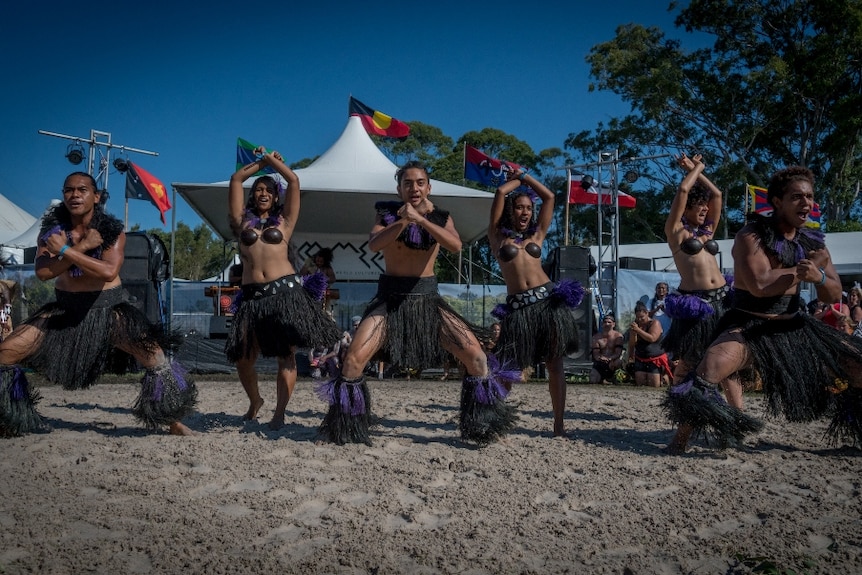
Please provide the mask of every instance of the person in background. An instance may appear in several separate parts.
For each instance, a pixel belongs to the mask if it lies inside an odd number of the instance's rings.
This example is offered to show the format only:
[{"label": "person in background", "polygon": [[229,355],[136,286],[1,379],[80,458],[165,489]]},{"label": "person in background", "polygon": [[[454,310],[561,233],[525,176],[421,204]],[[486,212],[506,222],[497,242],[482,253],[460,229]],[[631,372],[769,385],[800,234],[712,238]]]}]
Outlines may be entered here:
[{"label": "person in background", "polygon": [[378,354],[389,362],[419,370],[441,366],[446,352],[450,352],[464,364],[467,373],[462,381],[460,420],[459,426],[462,438],[484,445],[505,436],[514,424],[514,409],[505,402],[507,391],[501,374],[489,368],[488,360],[472,327],[448,305],[438,292],[434,266],[440,247],[455,253],[461,249],[461,241],[450,214],[436,207],[429,198],[432,188],[427,169],[420,161],[410,161],[396,171],[396,190],[400,201],[379,202],[375,205],[377,213],[368,244],[370,249],[383,255],[385,273],[380,276],[377,293],[367,308],[344,360],[341,375],[318,387],[318,394],[330,407],[320,427],[321,434],[332,443],[371,443],[369,431],[374,419],[371,413],[370,393],[363,373],[369,361]]},{"label": "person in background", "polygon": [[635,321],[630,325],[629,334],[629,343],[627,353],[628,361],[634,364],[635,386],[661,387],[662,383],[662,375],[672,378],[672,370],[666,354],[662,349],[660,343],[662,334],[661,325],[658,320],[650,318],[646,305],[642,301],[638,301],[635,307]]},{"label": "person in background", "polygon": [[[553,433],[557,438],[565,435],[564,420],[566,389],[563,359],[566,354],[577,350],[579,333],[574,311],[583,298],[584,288],[576,281],[564,280],[556,284],[551,281],[542,266],[542,247],[553,218],[554,193],[535,178],[522,170],[508,172],[508,180],[497,189],[491,208],[488,236],[490,247],[498,262],[507,287],[506,304],[495,308],[495,315],[501,319],[501,330],[495,353],[504,365],[512,365],[522,370],[544,362],[547,370],[553,415]],[[536,209],[536,199],[541,199],[541,210]]]},{"label": "person in background", "polygon": [[[275,430],[283,427],[285,410],[295,387],[297,375],[295,353],[297,347],[330,346],[342,336],[335,323],[324,313],[319,302],[326,287],[326,277],[314,275],[303,284],[288,257],[288,245],[300,212],[300,182],[296,174],[286,165],[278,152],[268,152],[262,147],[256,150],[257,159],[237,170],[230,178],[228,203],[230,226],[237,239],[243,268],[242,287],[235,304],[236,311],[225,346],[226,357],[236,365],[240,380],[249,400],[249,407],[242,419],[255,419],[264,402],[259,390],[258,374],[254,366],[259,355],[277,358],[276,404],[269,428]],[[255,179],[248,194],[243,189],[244,180],[269,166],[287,181],[287,189],[283,192],[280,182],[268,174]]]},{"label": "person in background", "polygon": [[592,367],[590,373],[590,383],[595,384],[610,383],[614,381],[616,370],[622,367],[622,357],[624,350],[624,338],[622,333],[615,329],[616,325],[613,313],[607,313],[602,319],[602,330],[592,335],[591,350]]},{"label": "person in background", "polygon": [[856,283],[848,292],[847,300],[850,313],[850,318],[853,323],[853,335],[862,337],[862,288]]},{"label": "person in background", "polygon": [[851,317],[851,312],[849,306],[842,301],[838,301],[832,304],[822,304],[815,313],[814,316],[833,328],[852,335],[855,325]]},{"label": "person in background", "polygon": [[196,386],[178,363],[169,361],[166,351],[176,347],[176,341],[166,333],[163,326],[151,324],[143,313],[132,304],[119,276],[123,262],[126,238],[123,222],[105,211],[106,194],[100,191],[93,176],[84,172],[75,172],[66,177],[62,189],[63,201],[49,208],[42,219],[35,265],[36,276],[43,281],[54,279],[55,301],[44,305],[0,343],[0,435],[17,435],[47,429],[36,409],[38,393],[30,388],[22,366],[31,367],[51,381],[69,390],[88,388],[111,366],[132,367],[135,362],[145,369],[139,395],[132,409],[133,415],[152,431],[166,425],[172,435],[193,435],[180,420],[194,411],[197,398]]},{"label": "person in background", "polygon": [[659,320],[662,327],[663,333],[667,333],[670,328],[672,319],[665,313],[666,297],[669,292],[668,284],[662,281],[656,284],[654,297],[649,301],[649,317]]},{"label": "person in background", "polygon": [[305,263],[300,273],[302,275],[310,275],[319,272],[324,274],[327,279],[327,285],[333,284],[336,280],[336,276],[332,266],[333,256],[333,251],[329,248],[321,248]]}]

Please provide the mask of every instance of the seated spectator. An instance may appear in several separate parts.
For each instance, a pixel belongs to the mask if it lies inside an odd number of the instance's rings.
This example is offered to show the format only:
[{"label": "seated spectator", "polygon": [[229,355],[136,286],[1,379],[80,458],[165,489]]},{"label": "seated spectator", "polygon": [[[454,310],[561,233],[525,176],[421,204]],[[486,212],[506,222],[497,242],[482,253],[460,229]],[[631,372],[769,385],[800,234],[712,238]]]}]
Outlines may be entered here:
[{"label": "seated spectator", "polygon": [[630,325],[628,352],[628,361],[634,364],[635,386],[644,385],[652,387],[660,387],[663,382],[663,375],[667,376],[667,382],[672,379],[673,373],[666,354],[660,344],[662,333],[661,325],[658,320],[650,318],[646,305],[639,301],[635,308],[635,321]]}]

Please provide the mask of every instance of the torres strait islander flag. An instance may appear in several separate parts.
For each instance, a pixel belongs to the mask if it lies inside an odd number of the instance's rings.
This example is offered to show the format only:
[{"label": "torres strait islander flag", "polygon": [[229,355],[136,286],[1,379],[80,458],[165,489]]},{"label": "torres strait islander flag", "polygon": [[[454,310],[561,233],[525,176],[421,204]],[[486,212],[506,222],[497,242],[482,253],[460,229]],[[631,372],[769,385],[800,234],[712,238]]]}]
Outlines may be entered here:
[{"label": "torres strait islander flag", "polygon": [[403,122],[376,110],[374,110],[351,96],[350,98],[349,111],[349,116],[358,116],[367,132],[371,134],[397,139],[402,139],[407,137],[410,131],[409,126]]},{"label": "torres strait islander flag", "polygon": [[170,200],[167,195],[165,186],[154,176],[142,168],[128,161],[128,170],[126,173],[126,198],[148,200],[159,210],[163,225],[166,225],[165,212],[171,208]]},{"label": "torres strait islander flag", "polygon": [[[578,204],[597,205],[599,202],[599,191],[593,184],[586,190],[582,185],[581,181],[572,179],[569,197],[569,204]],[[636,205],[636,198],[622,191],[618,191],[618,203],[620,208],[634,208]],[[604,205],[612,205],[612,190],[603,187],[601,197],[601,203]]]},{"label": "torres strait islander flag", "polygon": [[[773,208],[767,200],[767,189],[759,186],[747,185],[748,194],[747,203],[749,209],[746,211],[751,211],[767,217],[772,214]],[[804,225],[809,228],[818,229],[821,227],[821,213],[819,204],[815,202],[813,208],[808,214],[806,223]]]},{"label": "torres strait islander flag", "polygon": [[[238,170],[244,166],[253,162],[257,159],[254,150],[259,147],[241,138],[237,138],[236,166],[236,170]],[[274,168],[267,166],[261,170],[252,175],[256,176],[274,172]]]},{"label": "torres strait islander flag", "polygon": [[507,174],[521,169],[520,165],[510,162],[499,160],[488,156],[479,150],[469,145],[465,145],[465,162],[464,175],[465,179],[475,181],[487,186],[498,187],[507,181]]}]

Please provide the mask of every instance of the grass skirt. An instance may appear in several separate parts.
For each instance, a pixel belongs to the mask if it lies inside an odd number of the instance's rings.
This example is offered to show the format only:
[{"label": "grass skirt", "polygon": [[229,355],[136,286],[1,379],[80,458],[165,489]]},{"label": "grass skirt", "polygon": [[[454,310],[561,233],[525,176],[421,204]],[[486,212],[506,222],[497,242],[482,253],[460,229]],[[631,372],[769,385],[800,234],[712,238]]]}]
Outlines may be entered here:
[{"label": "grass skirt", "polygon": [[[858,386],[862,377],[862,340],[834,329],[814,317],[803,314],[784,320],[770,320],[759,318],[740,310],[731,310],[726,313],[719,324],[720,330],[738,328],[749,349],[754,369],[761,376],[769,414],[782,415],[792,422],[805,422],[828,416],[832,418],[827,439],[831,443],[844,442],[862,447],[862,391],[857,387],[850,387],[851,380]],[[681,392],[687,381],[671,389],[670,395],[685,396]],[[679,423],[680,419],[671,415],[671,419]]]},{"label": "grass skirt", "polygon": [[[567,294],[574,289],[563,286],[562,290],[558,289],[563,283],[555,285],[550,282],[543,286],[508,296],[504,314],[497,311],[497,316],[502,316],[500,336],[495,351],[504,365],[512,365],[523,369],[549,359],[561,357],[578,350],[579,330],[575,311],[581,300],[579,297],[569,298]],[[542,297],[525,298],[520,296],[540,290],[545,290],[538,294]],[[524,305],[513,309],[513,301],[525,301]]]},{"label": "grass skirt", "polygon": [[70,292],[55,290],[57,300],[42,307],[25,322],[43,331],[41,342],[35,352],[22,363],[36,370],[52,382],[71,390],[90,387],[106,371],[124,373],[135,365],[132,357],[113,346],[126,345],[151,353],[161,347],[173,347],[174,341],[166,335],[161,324],[151,324],[144,313],[128,302],[128,294],[121,286],[95,292]]},{"label": "grass skirt", "polygon": [[728,303],[726,298],[730,288],[725,286],[716,290],[684,292],[680,291],[668,295],[666,299],[666,314],[672,318],[671,326],[662,339],[662,348],[675,359],[680,359],[689,366],[694,367],[699,363],[709,345],[719,333],[718,328],[719,321],[726,311]]},{"label": "grass skirt", "polygon": [[509,393],[507,387],[520,380],[521,370],[512,371],[507,369],[501,369],[495,357],[489,354],[488,359],[489,374],[485,377],[472,376],[468,375],[463,378],[461,391],[459,427],[462,439],[473,441],[482,446],[487,445],[503,437],[511,431],[517,419],[514,407],[505,401]]},{"label": "grass skirt", "polygon": [[330,406],[319,428],[318,433],[332,443],[343,445],[347,443],[362,443],[371,446],[370,429],[376,422],[376,418],[371,414],[371,403],[370,392],[363,376],[351,382],[339,376],[331,380],[320,383],[315,390],[319,398]]},{"label": "grass skirt", "polygon": [[232,324],[225,346],[225,352],[229,361],[235,362],[244,357],[250,357],[254,350],[254,342],[258,342],[260,353],[265,357],[289,357],[293,352],[292,347],[310,347],[323,346],[330,347],[341,338],[342,333],[334,321],[324,312],[321,304],[313,299],[303,287],[298,276],[288,275],[266,284],[247,284],[242,287],[242,298]]},{"label": "grass skirt", "polygon": [[40,398],[38,391],[32,389],[22,369],[17,366],[0,366],[0,437],[7,436],[15,436],[44,429],[44,425],[41,417],[36,410],[36,405]]},{"label": "grass skirt", "polygon": [[[443,365],[447,353],[443,346],[444,342],[458,348],[471,333],[481,341],[486,335],[480,327],[471,325],[439,296],[436,277],[417,278],[388,276],[384,274],[380,276],[377,293],[366,309],[364,317],[384,307],[385,319],[379,325],[382,346],[374,358],[405,368],[418,369],[437,368]],[[444,316],[449,318],[448,322],[443,321]]]},{"label": "grass skirt", "polygon": [[193,381],[179,363],[174,362],[147,369],[142,379],[140,393],[132,409],[133,415],[149,429],[153,430],[178,421],[193,412],[197,401],[197,390]]}]

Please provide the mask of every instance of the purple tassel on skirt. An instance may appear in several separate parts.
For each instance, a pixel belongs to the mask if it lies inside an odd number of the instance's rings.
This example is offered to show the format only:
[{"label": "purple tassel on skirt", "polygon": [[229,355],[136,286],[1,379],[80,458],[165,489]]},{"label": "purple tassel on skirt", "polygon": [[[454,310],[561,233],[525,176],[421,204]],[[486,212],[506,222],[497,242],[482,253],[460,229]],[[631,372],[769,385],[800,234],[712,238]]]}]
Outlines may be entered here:
[{"label": "purple tassel on skirt", "polygon": [[714,314],[714,309],[709,303],[694,295],[672,293],[666,297],[665,308],[667,315],[674,319],[700,319],[710,316]]},{"label": "purple tassel on skirt", "polygon": [[140,392],[132,410],[134,416],[149,429],[156,429],[160,426],[176,422],[193,412],[197,402],[197,388],[185,369],[176,361],[163,364],[146,370],[142,378]]},{"label": "purple tassel on skirt", "polygon": [[508,305],[504,303],[499,303],[490,311],[491,315],[501,320],[505,318],[508,314],[510,310]]},{"label": "purple tassel on skirt", "polygon": [[306,275],[302,277],[303,287],[315,301],[323,301],[328,285],[328,280],[326,276],[323,272],[318,271],[310,275]]},{"label": "purple tassel on skirt", "polygon": [[501,370],[499,363],[493,355],[488,355],[489,372],[487,376],[465,376],[462,383],[459,426],[462,439],[474,441],[480,445],[486,445],[506,435],[513,428],[517,418],[514,407],[504,401],[509,392],[505,385],[520,380],[520,371]]},{"label": "purple tassel on skirt", "polygon": [[235,316],[238,312],[242,302],[243,298],[243,293],[240,289],[236,294],[232,301],[231,305],[229,306],[228,311]]},{"label": "purple tassel on skirt", "polygon": [[371,439],[369,433],[370,427],[374,425],[375,419],[371,414],[370,394],[363,376],[354,381],[348,381],[340,376],[332,380],[320,382],[315,389],[316,395],[330,406],[319,429],[319,434],[327,437],[330,442],[340,445],[348,443],[363,443],[371,446]]},{"label": "purple tassel on skirt", "polygon": [[35,409],[40,397],[39,393],[31,388],[23,370],[17,366],[0,366],[0,437],[18,436],[25,433],[36,432],[45,432],[51,430],[44,423],[41,417]]},{"label": "purple tassel on skirt", "polygon": [[559,299],[562,299],[567,307],[574,308],[580,305],[583,300],[585,294],[585,290],[581,283],[575,280],[568,279],[564,279],[556,284],[552,291],[552,296]]}]

